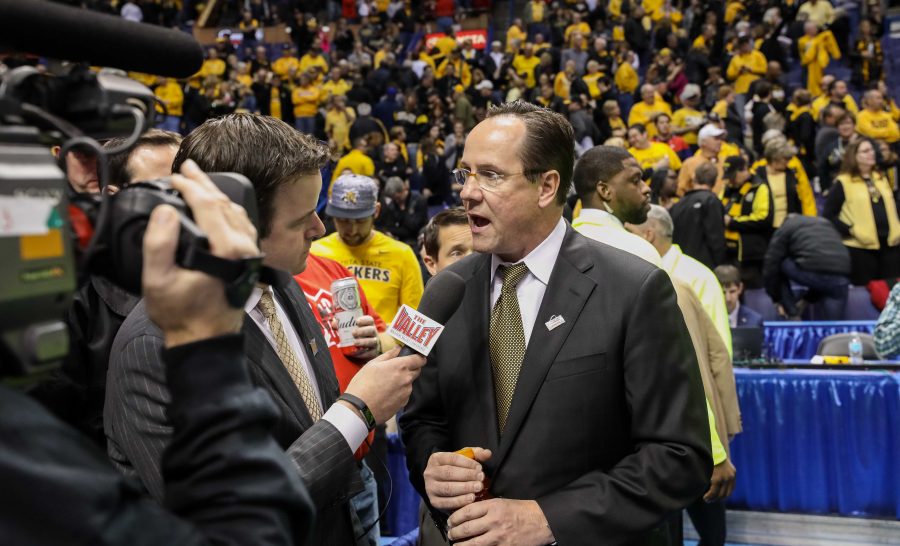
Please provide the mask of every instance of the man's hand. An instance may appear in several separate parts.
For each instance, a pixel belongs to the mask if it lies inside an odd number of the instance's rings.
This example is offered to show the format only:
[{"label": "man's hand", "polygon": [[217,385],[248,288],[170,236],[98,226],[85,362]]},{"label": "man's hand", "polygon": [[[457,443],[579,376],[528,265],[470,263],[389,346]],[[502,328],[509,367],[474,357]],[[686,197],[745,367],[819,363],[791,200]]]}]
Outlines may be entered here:
[{"label": "man's hand", "polygon": [[459,546],[481,546],[485,545],[507,546],[544,546],[552,543],[556,540],[540,507],[535,501],[496,498],[470,504],[452,514],[448,521],[449,531],[447,536]]},{"label": "man's hand", "polygon": [[456,510],[474,502],[477,494],[482,492],[484,476],[481,463],[487,461],[492,455],[490,450],[474,447],[474,460],[457,453],[443,452],[433,453],[429,458],[424,474],[425,489],[430,503],[436,509],[447,511]]},{"label": "man's hand", "polygon": [[[366,360],[372,359],[381,354],[381,347],[379,339],[379,334],[376,328],[374,319],[368,315],[362,315],[356,321],[356,325],[352,333],[354,340],[354,344],[360,351],[351,358]],[[337,319],[333,317],[332,322],[333,329],[337,330]]]},{"label": "man's hand", "polygon": [[[223,282],[205,274],[180,268],[174,261],[180,227],[178,213],[172,206],[162,205],[153,210],[144,238],[142,284],[148,315],[163,331],[167,348],[225,334],[240,332],[243,321],[243,310],[230,307],[225,298]],[[182,167],[182,175],[172,175],[172,185],[180,193],[193,212],[195,222],[208,237],[211,253],[219,257],[234,259],[256,256],[260,253],[256,244],[257,234],[244,209],[227,198],[197,166],[193,161],[188,160]]]},{"label": "man's hand", "polygon": [[736,473],[736,469],[731,463],[729,459],[727,459],[714,467],[709,490],[705,494],[703,498],[705,502],[710,503],[724,500],[732,494],[735,485]]},{"label": "man's hand", "polygon": [[345,391],[363,400],[369,408],[378,424],[383,424],[406,404],[411,394],[413,382],[418,376],[426,361],[424,357],[416,354],[398,358],[399,349],[394,349],[371,361],[360,369],[353,378]]}]

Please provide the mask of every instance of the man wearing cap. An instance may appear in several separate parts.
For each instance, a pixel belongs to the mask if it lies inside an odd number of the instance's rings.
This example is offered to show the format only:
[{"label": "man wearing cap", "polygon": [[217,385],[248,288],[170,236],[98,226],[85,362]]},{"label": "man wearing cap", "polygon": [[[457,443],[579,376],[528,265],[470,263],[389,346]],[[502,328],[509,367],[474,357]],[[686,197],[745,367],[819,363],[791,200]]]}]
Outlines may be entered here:
[{"label": "man wearing cap", "polygon": [[418,306],[423,290],[421,271],[413,250],[408,246],[374,229],[374,222],[380,211],[380,205],[377,200],[378,189],[373,179],[366,176],[350,174],[340,176],[335,180],[325,213],[333,219],[337,232],[316,241],[312,247],[312,253],[338,261],[355,275],[378,313],[387,321],[391,321],[401,305]]},{"label": "man wearing cap", "polygon": [[694,156],[685,160],[679,173],[678,182],[678,195],[682,196],[693,188],[694,173],[699,165],[709,162],[716,164],[719,174],[713,187],[713,192],[721,195],[722,187],[722,162],[724,158],[720,156],[722,149],[723,140],[726,134],[725,130],[709,122],[699,131],[698,136],[699,149]]},{"label": "man wearing cap", "polygon": [[496,98],[494,92],[494,86],[491,80],[485,79],[478,83],[475,87],[478,93],[474,98],[475,100],[474,106],[478,108],[486,108],[492,105],[497,105],[500,103]]},{"label": "man wearing cap", "polygon": [[695,84],[687,84],[681,92],[680,97],[683,107],[675,111],[672,117],[671,122],[672,132],[676,135],[681,136],[687,144],[693,147],[698,144],[698,131],[702,127],[705,116],[705,114],[696,108],[700,104],[702,93],[699,85]]}]

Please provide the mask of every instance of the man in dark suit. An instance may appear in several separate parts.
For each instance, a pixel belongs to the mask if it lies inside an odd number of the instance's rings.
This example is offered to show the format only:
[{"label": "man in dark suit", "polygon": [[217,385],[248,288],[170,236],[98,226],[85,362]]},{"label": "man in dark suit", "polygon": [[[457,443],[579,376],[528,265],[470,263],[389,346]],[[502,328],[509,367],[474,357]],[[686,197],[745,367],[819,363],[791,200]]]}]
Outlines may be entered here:
[{"label": "man in dark suit", "polygon": [[[641,259],[579,235],[561,218],[574,163],[573,130],[563,116],[519,100],[490,110],[489,117],[469,133],[458,177],[477,253],[448,267],[466,281],[465,297],[431,353],[400,423],[412,482],[428,504],[436,524],[455,542],[478,536],[485,544],[528,545],[665,544],[665,531],[657,526],[673,511],[681,509],[706,491],[713,466],[702,384],[694,351],[667,274]],[[640,184],[641,171],[636,166],[621,175]],[[473,459],[452,452],[466,446],[473,447]]]},{"label": "man in dark suit", "polygon": [[[272,434],[293,461],[316,506],[317,518],[311,544],[326,546],[362,544],[363,532],[348,499],[362,490],[359,467],[352,455],[375,424],[386,421],[405,403],[424,360],[420,357],[390,358],[396,351],[371,361],[352,379],[341,399],[328,348],[305,297],[290,275],[302,273],[312,240],[322,235],[325,230],[314,209],[322,182],[319,171],[328,156],[325,147],[275,118],[248,114],[234,114],[206,122],[185,139],[174,162],[175,171],[188,160],[196,161],[207,172],[237,171],[253,181],[260,213],[259,232],[265,265],[281,270],[279,283],[255,289],[244,308],[244,350],[254,382],[268,391],[280,409],[280,418],[274,425]],[[164,381],[166,371],[160,356],[163,341],[159,330],[149,319],[143,302],[128,315],[115,340],[110,363],[104,419],[110,458],[126,474],[137,474],[154,498],[162,500],[160,456],[171,439],[172,424],[166,411],[171,397]],[[209,207],[238,207],[225,199],[202,204]]]},{"label": "man in dark suit", "polygon": [[763,318],[758,312],[740,303],[744,288],[738,268],[732,265],[720,265],[713,270],[722,287],[726,303],[726,309],[729,315],[730,328],[744,327],[749,328],[763,328]]}]

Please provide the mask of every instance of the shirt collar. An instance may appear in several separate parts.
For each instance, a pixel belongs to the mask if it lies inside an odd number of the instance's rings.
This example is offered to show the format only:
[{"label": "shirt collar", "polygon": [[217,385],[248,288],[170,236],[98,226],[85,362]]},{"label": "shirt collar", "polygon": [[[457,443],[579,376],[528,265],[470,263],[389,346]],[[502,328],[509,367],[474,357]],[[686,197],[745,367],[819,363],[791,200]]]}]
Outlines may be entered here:
[{"label": "shirt collar", "polygon": [[249,313],[255,309],[259,303],[262,297],[263,289],[271,291],[271,287],[265,287],[255,286],[244,306],[245,313]]},{"label": "shirt collar", "polygon": [[678,244],[673,244],[662,258],[662,262],[665,270],[669,271],[673,271],[681,257],[683,253]]},{"label": "shirt collar", "polygon": [[599,209],[590,208],[582,210],[579,216],[573,223],[577,225],[584,224],[591,224],[603,227],[610,227],[625,230],[624,224],[614,215],[607,211]]},{"label": "shirt collar", "polygon": [[729,321],[733,327],[741,326],[738,324],[738,316],[740,308],[740,303],[741,302],[737,301],[734,309],[729,315]]},{"label": "shirt collar", "polygon": [[[548,237],[522,260],[528,268],[530,273],[544,284],[548,284],[565,236],[566,228],[566,221],[562,217]],[[504,262],[496,255],[492,253],[491,260],[492,283],[499,265],[506,265],[510,262]]]}]

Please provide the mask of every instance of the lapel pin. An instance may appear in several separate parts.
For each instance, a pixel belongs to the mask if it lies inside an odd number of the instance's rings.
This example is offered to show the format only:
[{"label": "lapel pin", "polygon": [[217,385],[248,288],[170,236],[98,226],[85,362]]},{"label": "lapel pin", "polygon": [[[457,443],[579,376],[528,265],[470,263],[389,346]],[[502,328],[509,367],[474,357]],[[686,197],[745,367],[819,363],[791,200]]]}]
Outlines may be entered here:
[{"label": "lapel pin", "polygon": [[549,332],[553,330],[564,323],[565,323],[565,319],[560,315],[554,315],[556,316],[551,316],[550,320],[545,323],[545,325]]}]

